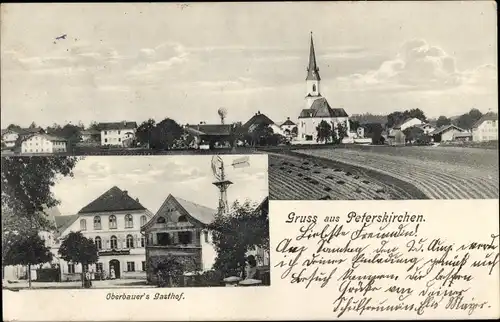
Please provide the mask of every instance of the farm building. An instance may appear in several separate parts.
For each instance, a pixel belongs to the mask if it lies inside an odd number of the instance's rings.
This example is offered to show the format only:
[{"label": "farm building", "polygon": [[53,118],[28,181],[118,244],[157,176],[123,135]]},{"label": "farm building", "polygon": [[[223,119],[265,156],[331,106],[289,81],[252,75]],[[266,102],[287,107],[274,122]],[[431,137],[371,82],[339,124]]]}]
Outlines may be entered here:
[{"label": "farm building", "polygon": [[416,127],[422,129],[424,134],[428,135],[429,134],[435,130],[435,127],[428,123],[422,123],[424,124],[416,125]]},{"label": "farm building", "polygon": [[247,122],[242,125],[242,128],[249,133],[253,131],[257,126],[262,125],[269,126],[273,131],[273,133],[278,134],[282,134],[283,136],[283,131],[281,127],[264,114],[262,114],[259,110],[255,115],[250,118]]},{"label": "farm building", "polygon": [[10,148],[14,148],[18,139],[23,139],[29,136],[36,134],[41,134],[45,133],[45,130],[39,127],[31,128],[20,128],[12,127],[14,128],[4,129],[1,132],[1,136],[2,142],[6,147]]},{"label": "farm building", "polygon": [[405,135],[401,129],[392,129],[388,136],[387,137],[387,143],[392,146],[396,146],[405,145],[406,140],[406,136]]},{"label": "farm building", "polygon": [[454,132],[453,140],[456,141],[471,141],[472,139],[472,133],[468,132],[456,132],[455,134]]},{"label": "farm building", "polygon": [[448,125],[445,125],[440,127],[434,131],[429,134],[433,137],[434,142],[440,142],[453,141],[456,133],[462,133],[466,131],[462,129],[457,126],[456,126],[452,124]]},{"label": "farm building", "polygon": [[184,129],[195,138],[193,144],[193,145],[197,146],[204,142],[208,143],[213,149],[215,143],[220,142],[230,142],[232,139],[234,125],[230,124],[203,124],[191,125],[187,124]]},{"label": "farm building", "polygon": [[333,128],[337,128],[337,124],[344,123],[346,127],[347,133],[350,133],[349,116],[343,108],[332,108],[326,99],[321,95],[320,88],[321,78],[319,74],[319,69],[316,62],[315,50],[312,35],[311,33],[310,47],[309,64],[307,69],[305,107],[300,113],[298,123],[298,134],[297,139],[304,141],[316,141],[317,135],[317,127],[323,120],[330,124]]},{"label": "farm building", "polygon": [[400,122],[393,127],[393,129],[399,129],[402,131],[403,131],[408,128],[415,126],[420,126],[426,123],[417,118],[408,118]]},{"label": "farm building", "polygon": [[478,142],[485,141],[491,141],[498,140],[498,114],[494,113],[487,113],[480,118],[472,127],[472,132],[473,140]]}]

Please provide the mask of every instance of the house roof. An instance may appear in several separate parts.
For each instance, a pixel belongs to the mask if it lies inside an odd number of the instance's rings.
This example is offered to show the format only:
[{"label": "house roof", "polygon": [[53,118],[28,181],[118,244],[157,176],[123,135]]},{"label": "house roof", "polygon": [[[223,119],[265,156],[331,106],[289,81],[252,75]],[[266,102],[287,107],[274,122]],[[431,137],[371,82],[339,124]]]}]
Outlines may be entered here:
[{"label": "house roof", "polygon": [[114,186],[96,199],[81,209],[78,213],[81,214],[87,214],[99,212],[127,211],[128,210],[145,210],[147,209],[143,206],[136,200],[129,196],[127,191],[122,190],[116,186]]},{"label": "house roof", "polygon": [[215,214],[217,213],[217,210],[206,207],[184,199],[178,197],[172,196],[191,216],[197,220],[204,224],[208,224],[212,223],[215,218]]},{"label": "house roof", "polygon": [[476,128],[486,121],[491,121],[498,120],[498,114],[496,113],[491,112],[483,115],[472,127],[472,128]]},{"label": "house roof", "polygon": [[122,122],[108,122],[100,123],[96,126],[102,131],[103,130],[117,130],[128,129],[137,128],[137,123],[135,122],[124,121]]},{"label": "house roof", "polygon": [[328,102],[325,98],[321,97],[314,101],[310,109],[303,109],[300,114],[299,118],[317,118],[322,117],[320,118],[331,117],[348,117],[348,115],[343,108],[334,108],[336,109],[331,108]]},{"label": "house roof", "polygon": [[448,130],[453,128],[462,132],[464,132],[464,130],[460,128],[459,127],[452,124],[448,124],[450,125],[444,125],[436,129],[432,132],[429,134],[433,135],[437,135],[442,133]]},{"label": "house roof", "polygon": [[83,135],[95,135],[100,134],[100,131],[92,129],[88,129],[90,130],[82,130],[80,133]]},{"label": "house roof", "polygon": [[186,130],[192,134],[197,135],[224,135],[222,136],[230,135],[232,131],[232,125],[230,124],[199,124],[197,125],[186,125]]},{"label": "house roof", "polygon": [[59,234],[63,232],[75,222],[79,217],[79,215],[67,215],[65,216],[55,216],[54,219],[56,230]]},{"label": "house roof", "polygon": [[423,123],[420,119],[413,117],[410,117],[406,118],[402,121],[398,122],[394,127],[395,128],[399,128],[406,123],[411,120],[416,119],[417,119]]},{"label": "house roof", "polygon": [[253,125],[259,125],[261,124],[266,125],[270,125],[275,124],[271,119],[264,114],[263,114],[259,112],[254,115],[242,126],[244,129],[248,129]]},{"label": "house roof", "polygon": [[49,141],[67,141],[66,139],[52,135],[37,133],[33,134],[32,134],[26,137],[25,140],[35,136],[39,136],[44,138]]},{"label": "house roof", "polygon": [[286,121],[281,124],[281,126],[293,126],[297,125],[288,118]]}]

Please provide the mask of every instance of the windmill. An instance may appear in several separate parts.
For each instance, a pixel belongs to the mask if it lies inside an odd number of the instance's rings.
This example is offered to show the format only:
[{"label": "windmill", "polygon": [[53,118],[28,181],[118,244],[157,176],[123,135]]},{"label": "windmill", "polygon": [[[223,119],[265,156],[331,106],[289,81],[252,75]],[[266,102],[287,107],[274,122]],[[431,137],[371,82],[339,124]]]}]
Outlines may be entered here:
[{"label": "windmill", "polygon": [[221,124],[225,124],[225,122],[224,121],[227,115],[227,110],[223,107],[222,107],[218,109],[218,114],[221,120]]},{"label": "windmill", "polygon": [[220,192],[219,199],[218,214],[224,214],[229,211],[229,207],[227,199],[227,190],[230,185],[234,183],[226,179],[225,174],[224,163],[222,159],[219,155],[214,155],[211,162],[211,166],[213,174],[216,180],[213,184],[218,188]]}]

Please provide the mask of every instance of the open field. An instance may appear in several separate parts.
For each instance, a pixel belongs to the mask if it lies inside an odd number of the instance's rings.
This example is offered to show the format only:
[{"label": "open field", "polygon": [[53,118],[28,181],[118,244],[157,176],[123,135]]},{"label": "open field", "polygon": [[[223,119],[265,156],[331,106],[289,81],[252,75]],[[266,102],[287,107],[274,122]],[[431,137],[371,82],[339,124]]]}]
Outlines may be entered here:
[{"label": "open field", "polygon": [[[492,150],[473,148],[443,147],[392,147],[365,146],[353,148],[331,148],[295,150],[287,155],[275,155],[273,163],[278,163],[289,157],[293,157],[295,163],[299,164],[307,160],[313,160],[317,163],[331,161],[332,167],[336,164],[339,169],[343,167],[351,167],[352,174],[355,169],[365,172],[360,175],[373,184],[380,185],[386,184],[388,196],[383,199],[481,199],[498,198],[499,192],[499,171],[497,150]],[[316,185],[306,181],[301,181],[287,173],[288,169],[278,171],[272,170],[270,165],[270,194],[272,199],[311,199],[313,193],[308,190],[313,188],[317,194],[318,186],[324,183]],[[375,199],[373,192],[367,196],[360,194],[352,193],[346,195],[344,184],[340,187],[335,184],[329,184],[331,199]],[[302,170],[304,175],[310,171],[320,171],[315,175],[323,177],[332,169],[321,169],[312,166],[310,170]],[[396,188],[401,188],[405,185],[413,189],[402,192]],[[292,192],[282,192],[290,189],[294,187]],[[288,182],[293,185],[287,187]]]},{"label": "open field", "polygon": [[403,199],[427,199],[425,195],[413,186],[405,182],[378,172],[328,160],[291,153],[284,154],[274,153],[269,153],[269,186],[270,198],[276,200],[380,200]]}]

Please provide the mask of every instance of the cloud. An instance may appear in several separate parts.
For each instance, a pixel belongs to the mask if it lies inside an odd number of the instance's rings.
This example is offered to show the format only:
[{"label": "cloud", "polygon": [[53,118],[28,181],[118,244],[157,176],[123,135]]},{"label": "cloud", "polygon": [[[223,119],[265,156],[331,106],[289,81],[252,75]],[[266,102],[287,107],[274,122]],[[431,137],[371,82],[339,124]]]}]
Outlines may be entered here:
[{"label": "cloud", "polygon": [[[456,66],[455,58],[447,54],[443,49],[436,46],[432,46],[423,40],[411,40],[404,43],[396,57],[393,59],[382,62],[378,69],[372,70],[362,74],[352,74],[348,76],[338,78],[340,90],[349,90],[361,91],[365,90],[384,91],[439,91],[451,89],[455,89],[464,85],[481,84],[485,81],[489,81],[496,77],[492,72],[494,66],[490,65],[484,68],[478,68],[471,71],[459,71]],[[486,76],[489,80],[484,80]]]},{"label": "cloud", "polygon": [[144,48],[139,51],[137,58],[138,63],[128,71],[128,74],[134,76],[150,75],[160,73],[160,74],[168,70],[177,65],[183,64],[189,60],[190,54],[182,44],[178,43],[172,43],[168,42],[160,45],[154,48]]}]

